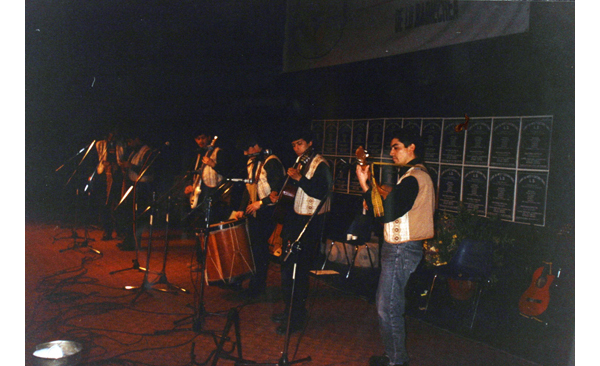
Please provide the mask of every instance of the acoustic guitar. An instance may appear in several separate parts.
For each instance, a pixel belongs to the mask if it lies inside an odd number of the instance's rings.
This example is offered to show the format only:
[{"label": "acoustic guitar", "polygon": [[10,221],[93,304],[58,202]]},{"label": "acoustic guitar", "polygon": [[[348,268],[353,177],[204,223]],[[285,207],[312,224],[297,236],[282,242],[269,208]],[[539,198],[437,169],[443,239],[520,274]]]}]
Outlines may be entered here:
[{"label": "acoustic guitar", "polygon": [[[194,176],[193,187],[193,191],[190,196],[190,205],[192,209],[196,208],[199,202],[199,197],[201,193],[202,173],[207,164],[203,164],[195,171],[199,172]],[[205,157],[209,157],[208,156],[214,148],[214,145],[217,139],[216,135],[208,146],[208,150],[205,155]],[[197,166],[201,159],[200,154],[198,154],[196,165]]]},{"label": "acoustic guitar", "polygon": [[544,265],[540,267],[534,272],[531,284],[521,297],[519,303],[519,310],[523,315],[535,317],[540,315],[545,312],[548,307],[550,296],[550,292],[549,290],[556,276],[552,274],[552,262],[544,262]]},{"label": "acoustic guitar", "polygon": [[[546,311],[548,307],[550,299],[550,288],[555,280],[560,275],[561,269],[559,268],[556,274],[553,273],[552,268],[552,262],[542,261],[543,265],[536,269],[533,274],[531,283],[527,290],[524,292],[519,301],[519,310],[522,315],[534,318],[540,315]],[[573,228],[572,224],[565,224],[556,234],[557,237],[562,237],[571,233]]]},{"label": "acoustic guitar", "polygon": [[[293,205],[297,190],[297,186],[290,181],[290,177],[289,174],[284,182],[282,189],[279,192],[276,199],[276,206],[273,213],[274,220],[278,223],[283,223],[285,217]],[[301,169],[309,163],[311,159],[313,150],[310,148],[297,158],[293,168],[296,169]]]},{"label": "acoustic guitar", "polygon": [[[373,213],[374,217],[382,217],[384,213],[382,198],[382,196],[384,200],[392,189],[392,187],[385,185],[379,185],[376,180],[373,173],[373,169],[371,169],[370,175],[371,195],[371,199],[373,206]],[[367,164],[368,153],[364,149],[362,146],[359,146],[355,153],[358,165],[364,168]]]}]

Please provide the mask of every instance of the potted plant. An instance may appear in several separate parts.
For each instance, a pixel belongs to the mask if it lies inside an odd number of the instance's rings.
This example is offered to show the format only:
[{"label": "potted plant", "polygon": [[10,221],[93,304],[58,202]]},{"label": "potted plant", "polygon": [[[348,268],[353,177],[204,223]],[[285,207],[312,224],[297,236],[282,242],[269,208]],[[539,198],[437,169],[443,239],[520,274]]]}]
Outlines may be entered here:
[{"label": "potted plant", "polygon": [[[504,249],[514,241],[503,227],[503,223],[496,216],[491,218],[480,216],[475,212],[468,210],[462,203],[456,213],[439,211],[435,215],[435,237],[424,242],[425,259],[428,266],[439,266],[448,264],[462,241],[466,239],[492,246],[492,262],[493,268],[497,269],[502,266]],[[476,288],[476,284],[469,281],[448,280],[449,289],[453,297],[460,300],[468,299]],[[490,281],[493,283],[497,282],[497,277],[493,271]]]}]

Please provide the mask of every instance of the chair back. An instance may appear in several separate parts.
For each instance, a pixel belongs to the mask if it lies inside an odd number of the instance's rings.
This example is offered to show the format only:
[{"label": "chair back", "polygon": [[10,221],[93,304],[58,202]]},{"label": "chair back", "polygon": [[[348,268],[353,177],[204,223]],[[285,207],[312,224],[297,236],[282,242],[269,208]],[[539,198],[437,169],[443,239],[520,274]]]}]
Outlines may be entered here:
[{"label": "chair back", "polygon": [[[373,219],[373,215],[360,213],[355,216],[346,233],[347,237],[346,242],[352,245],[362,245],[370,239],[372,231],[371,227]],[[355,239],[348,240],[351,237]]]},{"label": "chair back", "polygon": [[456,252],[450,261],[448,265],[454,272],[461,275],[464,279],[475,278],[486,278],[490,276],[492,268],[492,257],[493,255],[491,243],[469,239],[465,239],[461,241]]}]

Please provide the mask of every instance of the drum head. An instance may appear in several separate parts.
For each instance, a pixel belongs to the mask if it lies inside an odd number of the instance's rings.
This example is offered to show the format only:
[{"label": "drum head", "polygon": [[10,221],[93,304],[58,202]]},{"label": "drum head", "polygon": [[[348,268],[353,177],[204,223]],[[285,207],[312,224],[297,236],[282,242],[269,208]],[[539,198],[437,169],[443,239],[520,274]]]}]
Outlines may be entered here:
[{"label": "drum head", "polygon": [[238,225],[242,225],[246,223],[246,218],[241,218],[243,219],[234,219],[226,221],[215,223],[210,225],[209,227],[209,231],[213,232],[222,230],[238,226]]}]

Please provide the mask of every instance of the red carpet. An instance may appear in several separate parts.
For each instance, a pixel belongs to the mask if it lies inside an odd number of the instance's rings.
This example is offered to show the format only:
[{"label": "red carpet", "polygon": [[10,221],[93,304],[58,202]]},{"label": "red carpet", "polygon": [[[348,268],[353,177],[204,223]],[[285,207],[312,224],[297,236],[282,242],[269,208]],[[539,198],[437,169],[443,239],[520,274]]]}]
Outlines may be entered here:
[{"label": "red carpet", "polygon": [[[216,286],[206,286],[202,302],[210,315],[201,321],[186,318],[198,312],[201,288],[197,280],[198,273],[190,271],[189,265],[194,255],[194,239],[175,231],[171,231],[166,266],[163,272],[165,242],[164,231],[154,230],[150,264],[146,264],[148,237],[143,242],[144,250],[139,252],[139,264],[150,270],[149,274],[134,268],[135,252],[123,252],[116,248],[117,240],[100,241],[101,231],[93,229],[88,230],[91,241],[84,243],[85,238],[74,239],[71,230],[42,224],[26,224],[26,364],[32,364],[32,354],[36,344],[62,339],[79,341],[84,347],[82,365],[195,365],[204,364],[233,365],[235,361],[226,359],[228,355],[237,356],[241,345],[242,359],[251,362],[276,364],[281,359],[285,337],[275,334],[276,324],[269,319],[272,314],[281,311],[279,288],[279,266],[271,263],[267,293],[253,302],[246,302],[237,291]],[[367,365],[369,356],[383,352],[377,329],[375,306],[366,300],[342,292],[315,278],[312,283],[310,302],[310,317],[304,332],[291,335],[288,351],[288,361],[310,357],[312,361],[299,364],[314,365]],[[532,362],[408,317],[408,350],[411,357],[411,366],[478,365],[536,365]],[[227,313],[239,314],[240,339],[235,336],[236,324],[232,319],[230,329],[225,338],[221,336],[228,322]],[[167,288],[166,284],[154,284],[162,272],[168,283],[188,291],[164,292],[158,290]],[[222,339],[224,352],[217,358],[214,353]],[[143,290],[124,290],[129,286],[144,285]],[[86,230],[77,227],[76,236],[85,236]]]}]

